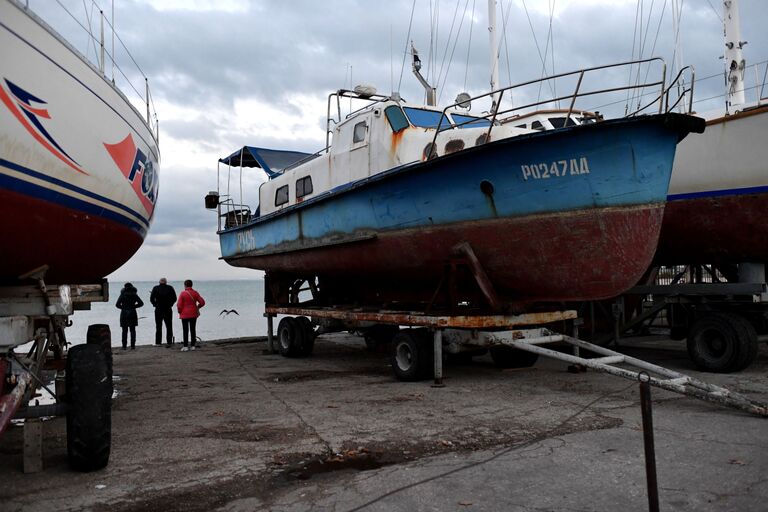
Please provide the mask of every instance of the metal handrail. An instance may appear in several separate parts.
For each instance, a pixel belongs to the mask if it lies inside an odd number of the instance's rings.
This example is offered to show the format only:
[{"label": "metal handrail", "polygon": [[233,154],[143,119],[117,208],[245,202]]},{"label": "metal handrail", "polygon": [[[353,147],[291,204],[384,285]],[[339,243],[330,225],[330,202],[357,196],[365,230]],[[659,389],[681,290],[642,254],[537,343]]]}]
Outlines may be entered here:
[{"label": "metal handrail", "polygon": [[[691,113],[693,110],[693,100],[695,80],[695,68],[691,65],[681,68],[680,70],[673,80],[669,82],[665,96],[666,107],[664,111],[668,112],[674,109],[677,105],[688,93],[689,97],[689,101],[687,113]],[[682,90],[674,104],[670,108],[669,101],[669,93],[678,82],[682,82],[683,75],[686,70],[689,70],[690,76],[690,88]]]},{"label": "metal handrail", "polygon": [[[443,131],[456,128],[449,121],[445,128],[441,128],[444,119],[450,121],[448,117],[449,110],[454,110],[459,106],[480,99],[491,97],[496,97],[496,108],[490,113],[484,116],[475,116],[491,120],[485,140],[489,140],[498,116],[540,105],[568,99],[572,100],[568,111],[569,117],[572,112],[577,98],[624,90],[641,89],[659,86],[660,92],[652,102],[629,115],[634,115],[644,110],[654,103],[659,102],[659,113],[664,112],[664,99],[667,89],[665,85],[666,81],[666,62],[660,57],[649,58],[591,67],[527,81],[484,93],[464,101],[455,103],[444,108],[433,137],[432,144],[436,147],[437,137]],[[601,89],[593,91],[581,92],[581,85],[585,74],[590,72],[631,65],[640,65],[653,62],[660,62],[662,66],[661,80],[640,84]],[[502,110],[500,108],[505,92],[526,86],[550,80],[577,75],[579,75],[576,87],[573,93]]]}]

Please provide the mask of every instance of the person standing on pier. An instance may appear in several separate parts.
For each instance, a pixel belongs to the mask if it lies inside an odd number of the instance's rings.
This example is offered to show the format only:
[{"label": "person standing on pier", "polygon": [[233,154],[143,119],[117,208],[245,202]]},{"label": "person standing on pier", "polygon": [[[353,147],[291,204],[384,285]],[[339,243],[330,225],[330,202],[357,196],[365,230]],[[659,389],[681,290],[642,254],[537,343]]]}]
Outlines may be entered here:
[{"label": "person standing on pier", "polygon": [[127,351],[127,334],[130,329],[131,341],[131,349],[134,351],[136,342],[136,327],[138,323],[138,319],[136,309],[143,306],[143,302],[137,293],[137,289],[129,282],[124,285],[115,306],[121,310],[120,319],[120,325],[122,329],[122,349]]},{"label": "person standing on pier", "polygon": [[[205,305],[205,301],[199,293],[192,288],[193,284],[192,280],[185,280],[184,284],[185,290],[179,294],[177,305],[179,316],[182,321],[183,335],[183,347],[180,351],[195,350],[196,336],[196,321],[200,314],[199,310]],[[188,349],[188,335],[191,334],[191,345]]]},{"label": "person standing on pier", "polygon": [[153,287],[150,297],[150,301],[155,309],[155,323],[156,327],[155,338],[155,346],[162,346],[162,329],[163,323],[165,323],[166,333],[166,341],[168,346],[173,345],[172,310],[172,306],[176,303],[177,297],[175,290],[172,286],[167,284],[167,279],[164,277],[159,279],[159,284]]}]

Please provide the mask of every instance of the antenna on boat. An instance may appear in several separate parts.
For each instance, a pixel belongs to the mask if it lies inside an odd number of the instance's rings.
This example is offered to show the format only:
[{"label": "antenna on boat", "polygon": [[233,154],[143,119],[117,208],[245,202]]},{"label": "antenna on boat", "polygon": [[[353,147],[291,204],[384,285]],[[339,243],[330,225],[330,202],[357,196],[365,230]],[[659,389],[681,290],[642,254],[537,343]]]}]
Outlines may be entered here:
[{"label": "antenna on boat", "polygon": [[412,69],[414,74],[425,89],[426,93],[426,104],[429,106],[436,106],[437,90],[436,88],[431,86],[421,74],[420,71],[422,64],[414,45],[411,41],[411,51],[413,59],[412,64]]},{"label": "antenna on boat", "polygon": [[745,103],[744,82],[744,77],[746,65],[742,52],[742,47],[748,43],[741,40],[739,9],[739,0],[725,0],[723,4],[725,45],[726,49],[724,58],[726,68],[727,92],[726,109],[738,106]]}]

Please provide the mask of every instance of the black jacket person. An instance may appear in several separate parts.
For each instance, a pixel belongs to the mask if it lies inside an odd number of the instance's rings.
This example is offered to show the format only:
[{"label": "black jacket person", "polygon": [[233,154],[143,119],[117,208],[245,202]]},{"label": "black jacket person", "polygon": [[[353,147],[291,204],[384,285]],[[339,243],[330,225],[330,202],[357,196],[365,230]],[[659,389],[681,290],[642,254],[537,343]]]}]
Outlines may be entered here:
[{"label": "black jacket person", "polygon": [[138,324],[138,318],[136,309],[145,305],[137,293],[137,289],[130,283],[126,283],[116,303],[116,307],[121,310],[120,319],[120,323],[122,330],[122,346],[123,350],[127,350],[127,334],[130,329],[131,335],[131,349],[135,349],[136,339],[136,327]]},{"label": "black jacket person", "polygon": [[155,343],[156,347],[162,345],[162,326],[165,322],[166,330],[166,341],[169,346],[173,343],[172,314],[172,308],[178,298],[173,287],[167,284],[166,278],[161,278],[158,285],[154,286],[151,292],[150,299],[151,304],[155,307],[155,322],[156,328]]}]

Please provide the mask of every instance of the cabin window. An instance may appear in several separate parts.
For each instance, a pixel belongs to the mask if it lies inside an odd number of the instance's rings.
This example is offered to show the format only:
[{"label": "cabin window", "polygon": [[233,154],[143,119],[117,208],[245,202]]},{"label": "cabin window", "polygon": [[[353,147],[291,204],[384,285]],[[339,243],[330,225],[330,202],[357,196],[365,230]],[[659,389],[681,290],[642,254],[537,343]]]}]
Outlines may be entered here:
[{"label": "cabin window", "polygon": [[353,134],[353,143],[358,143],[364,141],[367,133],[367,121],[363,121],[355,124]]},{"label": "cabin window", "polygon": [[489,127],[491,124],[489,120],[484,118],[480,118],[473,116],[463,115],[453,113],[455,114],[451,114],[453,121],[457,124],[459,128],[468,128],[485,127]]},{"label": "cabin window", "polygon": [[311,176],[307,176],[296,181],[296,199],[303,197],[312,193],[313,191]]},{"label": "cabin window", "polygon": [[450,123],[447,117],[442,116],[442,112],[409,107],[404,107],[404,110],[410,121],[415,126],[425,128],[437,128],[440,123],[440,129],[444,129],[449,127]]},{"label": "cabin window", "polygon": [[543,124],[539,121],[535,121],[531,124],[531,128],[535,130],[544,130],[544,128]]},{"label": "cabin window", "polygon": [[564,127],[565,126],[575,126],[576,124],[571,118],[561,117],[551,117],[547,119],[550,120],[549,121],[555,129]]},{"label": "cabin window", "polygon": [[526,129],[527,127],[527,125],[525,124],[520,124],[522,125],[517,125],[514,127],[519,128]]},{"label": "cabin window", "polygon": [[279,206],[284,204],[289,201],[289,189],[288,184],[280,187],[276,190],[275,197],[275,206]]},{"label": "cabin window", "polygon": [[408,127],[409,123],[405,115],[399,107],[394,105],[391,105],[385,109],[385,114],[388,120],[393,132],[397,133],[398,132]]}]

